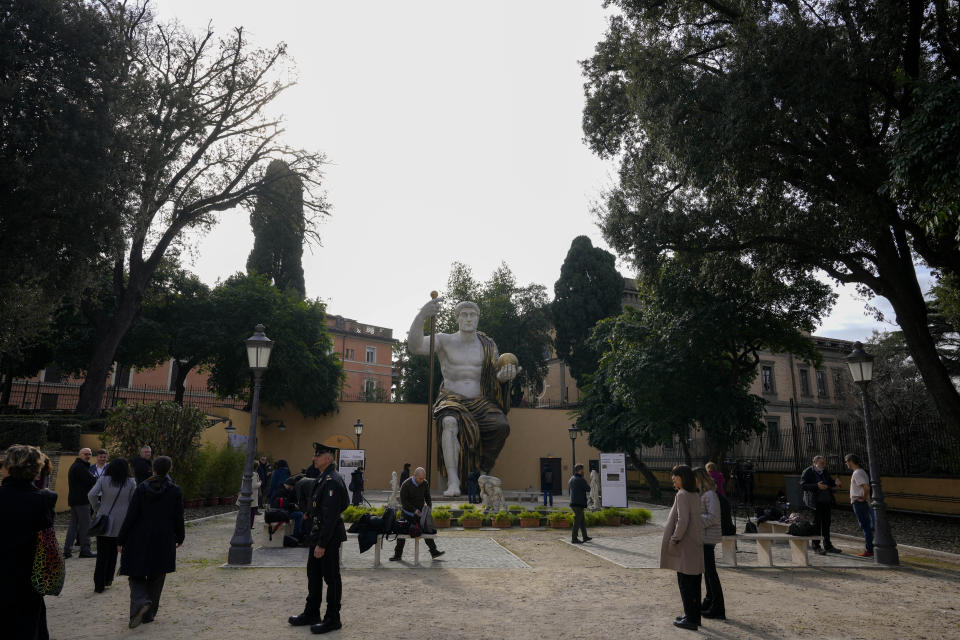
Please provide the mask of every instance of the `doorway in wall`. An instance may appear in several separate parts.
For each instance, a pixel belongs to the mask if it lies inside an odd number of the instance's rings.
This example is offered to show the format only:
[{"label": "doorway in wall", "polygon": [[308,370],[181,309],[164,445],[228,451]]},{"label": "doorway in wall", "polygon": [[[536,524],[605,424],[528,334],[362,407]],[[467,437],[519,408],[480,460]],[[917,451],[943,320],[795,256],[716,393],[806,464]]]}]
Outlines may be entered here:
[{"label": "doorway in wall", "polygon": [[540,482],[542,482],[542,473],[545,468],[549,468],[552,475],[552,489],[554,497],[562,494],[563,480],[561,476],[561,458],[547,457],[549,458],[540,458],[537,489],[541,490]]}]

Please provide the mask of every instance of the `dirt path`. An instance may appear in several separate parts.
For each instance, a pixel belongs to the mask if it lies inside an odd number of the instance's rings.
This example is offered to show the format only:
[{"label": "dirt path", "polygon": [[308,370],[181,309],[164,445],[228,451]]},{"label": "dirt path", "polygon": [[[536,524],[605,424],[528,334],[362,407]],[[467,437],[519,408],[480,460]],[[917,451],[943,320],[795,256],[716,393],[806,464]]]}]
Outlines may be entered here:
[{"label": "dirt path", "polygon": [[[328,635],[332,638],[685,638],[791,638],[936,639],[960,636],[960,567],[937,561],[916,560],[927,565],[890,569],[720,569],[729,621],[710,621],[697,632],[677,630],[670,623],[681,609],[675,574],[664,570],[625,569],[562,542],[557,532],[512,530],[488,533],[530,565],[530,569],[496,570],[490,569],[356,570],[344,572],[344,630]],[[304,569],[221,569],[235,522],[229,515],[189,526],[176,573],[168,575],[157,621],[134,630],[127,629],[128,588],[122,577],[104,594],[92,593],[93,560],[69,559],[67,584],[61,597],[47,598],[48,622],[53,639],[159,638],[220,639],[263,637],[274,639],[313,637],[306,628],[289,628],[285,618],[301,611],[306,590]],[[593,536],[660,536],[657,526],[591,530]],[[444,536],[466,535],[451,531]]]}]

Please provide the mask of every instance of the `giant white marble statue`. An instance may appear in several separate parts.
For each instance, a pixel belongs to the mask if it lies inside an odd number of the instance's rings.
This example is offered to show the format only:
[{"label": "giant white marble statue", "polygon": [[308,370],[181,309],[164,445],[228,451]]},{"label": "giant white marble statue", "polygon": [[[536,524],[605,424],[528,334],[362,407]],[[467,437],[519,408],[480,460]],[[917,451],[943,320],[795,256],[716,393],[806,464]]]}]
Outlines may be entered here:
[{"label": "giant white marble statue", "polygon": [[[436,333],[436,350],[443,380],[433,411],[439,437],[438,462],[442,474],[448,480],[443,496],[456,496],[461,494],[460,479],[476,469],[488,476],[510,432],[506,414],[509,410],[509,384],[520,371],[514,354],[499,355],[495,342],[477,329],[481,310],[475,303],[464,301],[455,306],[459,330],[453,334]],[[429,337],[423,334],[424,320],[438,313],[439,305],[435,299],[424,305],[412,323],[408,336],[408,345],[411,353],[429,356]]]}]

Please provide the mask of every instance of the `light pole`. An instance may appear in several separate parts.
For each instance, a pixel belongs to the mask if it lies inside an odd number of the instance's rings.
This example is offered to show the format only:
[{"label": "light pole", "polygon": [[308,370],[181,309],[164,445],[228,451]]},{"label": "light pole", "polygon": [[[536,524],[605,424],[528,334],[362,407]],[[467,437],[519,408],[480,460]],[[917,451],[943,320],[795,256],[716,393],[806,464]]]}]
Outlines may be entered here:
[{"label": "light pole", "polygon": [[359,418],[353,426],[357,439],[357,449],[360,450],[360,439],[364,426]]},{"label": "light pole", "polygon": [[234,535],[231,540],[228,555],[228,564],[250,564],[252,560],[252,549],[253,541],[251,533],[250,516],[252,497],[252,482],[253,464],[256,448],[256,433],[259,408],[259,396],[262,374],[267,368],[272,348],[274,343],[265,336],[263,324],[257,324],[254,335],[245,341],[249,366],[254,376],[254,385],[252,395],[250,425],[240,497],[238,501],[239,507]]},{"label": "light pole", "polygon": [[571,476],[574,472],[574,468],[576,464],[575,451],[575,441],[579,433],[579,429],[572,425],[568,430],[569,436],[571,440],[572,453]]},{"label": "light pole", "polygon": [[872,507],[875,519],[874,544],[874,556],[876,564],[899,565],[899,557],[896,543],[892,535],[886,515],[886,509],[883,497],[878,459],[875,455],[870,410],[867,392],[867,388],[872,378],[872,366],[874,357],[866,353],[861,342],[857,341],[852,352],[845,358],[854,381],[860,387],[864,416],[868,458],[872,495]]}]

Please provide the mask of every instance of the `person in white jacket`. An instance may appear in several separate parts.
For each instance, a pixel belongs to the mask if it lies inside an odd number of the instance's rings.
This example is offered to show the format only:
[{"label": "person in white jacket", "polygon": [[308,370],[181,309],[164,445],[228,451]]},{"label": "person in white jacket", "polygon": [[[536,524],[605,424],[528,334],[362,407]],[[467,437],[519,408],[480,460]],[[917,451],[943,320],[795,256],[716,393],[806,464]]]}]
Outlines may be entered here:
[{"label": "person in white jacket", "polygon": [[716,484],[704,467],[697,467],[694,471],[700,493],[701,507],[701,516],[704,528],[703,534],[704,571],[703,576],[706,587],[706,595],[701,607],[701,616],[705,618],[725,619],[725,608],[722,589],[715,563],[715,545],[722,542],[720,502],[716,492]]},{"label": "person in white jacket", "polygon": [[[260,506],[260,494],[261,482],[259,474],[259,468],[260,462],[255,459],[252,474],[250,517],[250,522],[251,530],[254,526],[254,522]],[[239,506],[239,496],[236,505]],[[242,475],[241,480],[242,483]]]}]

